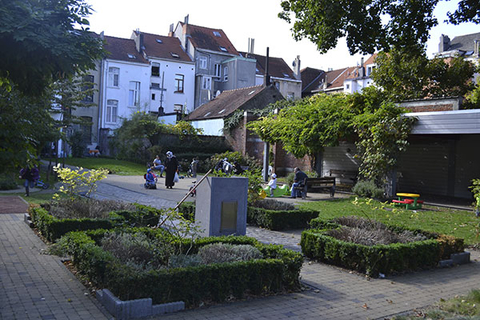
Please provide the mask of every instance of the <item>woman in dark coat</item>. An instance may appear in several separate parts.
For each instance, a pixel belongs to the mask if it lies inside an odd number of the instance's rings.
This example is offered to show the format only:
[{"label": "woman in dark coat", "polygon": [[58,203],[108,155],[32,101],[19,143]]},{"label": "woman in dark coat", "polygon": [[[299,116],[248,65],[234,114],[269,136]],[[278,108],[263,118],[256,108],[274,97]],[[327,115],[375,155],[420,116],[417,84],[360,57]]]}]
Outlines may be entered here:
[{"label": "woman in dark coat", "polygon": [[171,190],[174,185],[174,178],[176,171],[177,173],[178,166],[178,162],[176,158],[171,151],[169,151],[165,154],[167,155],[167,159],[165,162],[165,170],[166,174],[165,179],[165,185],[167,189],[170,188]]}]

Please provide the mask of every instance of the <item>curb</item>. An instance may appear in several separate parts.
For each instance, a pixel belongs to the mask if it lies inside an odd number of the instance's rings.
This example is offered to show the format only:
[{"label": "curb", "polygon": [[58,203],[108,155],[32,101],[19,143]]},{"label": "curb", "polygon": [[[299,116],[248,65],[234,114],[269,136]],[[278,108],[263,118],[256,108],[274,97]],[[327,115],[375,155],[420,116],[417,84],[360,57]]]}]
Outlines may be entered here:
[{"label": "curb", "polygon": [[154,305],[152,305],[152,299],[148,298],[124,301],[121,300],[115,296],[108,289],[96,290],[96,297],[102,304],[116,319],[121,320],[135,319],[180,311],[185,309],[185,304],[183,301]]}]

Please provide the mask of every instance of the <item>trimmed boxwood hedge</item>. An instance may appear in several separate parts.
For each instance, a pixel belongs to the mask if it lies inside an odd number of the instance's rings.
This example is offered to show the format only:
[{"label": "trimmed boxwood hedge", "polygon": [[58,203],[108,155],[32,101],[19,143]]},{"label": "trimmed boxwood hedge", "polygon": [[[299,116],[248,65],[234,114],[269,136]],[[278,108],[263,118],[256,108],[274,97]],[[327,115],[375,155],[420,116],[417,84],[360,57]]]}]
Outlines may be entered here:
[{"label": "trimmed boxwood hedge", "polygon": [[155,226],[158,222],[161,211],[155,208],[143,205],[135,204],[138,210],[134,211],[124,210],[113,211],[109,213],[108,218],[104,219],[85,218],[77,219],[60,219],[50,215],[43,207],[31,207],[30,212],[33,223],[47,240],[53,242],[70,231],[79,231],[99,229],[109,229],[122,226]]},{"label": "trimmed boxwood hedge", "polygon": [[[380,273],[387,275],[393,273],[435,267],[441,259],[450,258],[450,253],[463,252],[463,239],[439,235],[434,233],[408,229],[416,233],[422,233],[428,238],[427,240],[407,243],[398,243],[387,245],[368,246],[340,240],[325,234],[328,230],[339,228],[338,224],[331,220],[313,219],[311,224],[315,229],[306,230],[302,232],[301,241],[302,252],[309,258],[364,273],[375,277]],[[399,232],[407,229],[399,227],[388,227],[394,231]]]},{"label": "trimmed boxwood hedge", "polygon": [[[296,229],[307,228],[311,220],[317,217],[319,213],[317,211],[303,210],[271,210],[249,206],[247,208],[247,223],[272,230]],[[185,218],[193,220],[195,213],[195,204],[190,202],[188,203],[184,203],[179,207],[179,211]]]},{"label": "trimmed boxwood hedge", "polygon": [[[145,298],[150,297],[155,304],[179,301],[184,301],[189,306],[197,306],[203,301],[225,301],[230,295],[240,299],[246,294],[254,294],[275,293],[287,290],[299,290],[299,276],[303,258],[301,254],[275,245],[265,245],[252,238],[242,236],[214,237],[203,238],[196,241],[190,249],[190,253],[196,253],[199,247],[212,243],[220,242],[234,244],[249,244],[254,246],[262,252],[266,258],[262,259],[229,263],[224,263],[182,268],[152,270],[145,272],[139,272],[120,262],[113,255],[99,247],[96,243],[107,230],[97,230],[84,232],[72,232],[66,235],[64,239],[75,264],[79,271],[86,275],[95,286],[107,288],[122,300]],[[155,236],[163,236],[161,229],[143,229],[143,231]],[[132,229],[131,232],[137,232],[142,229]],[[189,248],[190,243],[182,247]]]}]

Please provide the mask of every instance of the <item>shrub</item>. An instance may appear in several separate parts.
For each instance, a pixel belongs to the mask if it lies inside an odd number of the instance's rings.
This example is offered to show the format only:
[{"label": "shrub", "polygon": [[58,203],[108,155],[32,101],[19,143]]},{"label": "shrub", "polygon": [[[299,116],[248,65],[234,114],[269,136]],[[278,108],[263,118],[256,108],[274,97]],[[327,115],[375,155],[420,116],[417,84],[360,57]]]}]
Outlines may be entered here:
[{"label": "shrub", "polygon": [[378,187],[373,181],[367,180],[369,181],[358,181],[353,188],[352,191],[359,196],[366,198],[370,198],[381,199],[384,197],[384,191],[383,189]]},{"label": "shrub", "polygon": [[[331,220],[323,220],[319,218],[312,220],[311,225],[318,229],[312,229],[302,232],[301,245],[302,251],[307,257],[361,272],[376,276],[380,273],[387,274],[436,266],[441,259],[450,258],[448,254],[463,251],[463,239],[449,239],[433,233],[407,229],[396,226],[384,226],[378,222],[354,218],[346,218]],[[342,233],[341,229],[356,228],[358,233],[363,236],[367,233],[369,238],[375,236],[365,230],[370,224],[376,226],[383,232],[387,231],[397,233],[395,236],[382,236],[398,242],[387,244],[377,244],[367,241],[368,245],[354,243],[350,240],[357,235],[350,235],[341,239],[334,238],[331,234]],[[355,227],[345,227],[340,224],[345,223]]]},{"label": "shrub", "polygon": [[[146,298],[152,298],[154,304],[178,301],[184,301],[188,306],[197,305],[202,301],[223,301],[230,297],[242,298],[246,292],[254,294],[260,294],[280,292],[287,290],[297,290],[299,286],[299,274],[303,261],[302,254],[278,246],[261,244],[256,239],[245,237],[214,237],[198,239],[192,246],[192,253],[197,252],[200,248],[209,244],[221,242],[231,244],[252,246],[259,250],[264,258],[245,261],[238,261],[230,263],[216,263],[209,265],[201,265],[168,269],[149,269],[141,270],[134,268],[131,263],[122,263],[112,254],[103,250],[86,234],[92,234],[97,238],[102,235],[100,230],[84,232],[73,232],[66,235],[73,261],[79,271],[87,275],[88,280],[94,285],[108,288],[122,300]],[[172,265],[195,264],[194,259],[178,255],[171,259]],[[148,238],[163,238],[167,234],[159,229],[144,229]],[[123,232],[131,233],[127,228]],[[137,232],[141,229],[136,229],[132,232]],[[244,251],[251,252],[252,248]],[[176,239],[181,242],[186,240]]]},{"label": "shrub", "polygon": [[247,223],[255,225],[272,230],[297,229],[308,227],[310,221],[318,216],[318,212],[310,210],[271,210],[249,206],[247,209]]},{"label": "shrub", "polygon": [[264,199],[256,201],[250,205],[253,207],[260,208],[271,210],[295,210],[295,206],[292,204],[284,202],[271,199]]},{"label": "shrub", "polygon": [[73,199],[60,199],[52,203],[43,204],[42,206],[49,211],[50,214],[55,217],[61,219],[79,219],[83,218],[104,219],[108,218],[110,212],[118,210],[127,210],[134,211],[137,209],[135,205],[113,200],[108,200],[86,199],[81,197]]},{"label": "shrub", "polygon": [[238,261],[246,261],[254,259],[259,259],[264,258],[260,251],[256,248],[250,245],[236,245],[221,243],[215,243],[200,248],[198,254],[202,260],[202,262],[206,264],[219,263]]}]

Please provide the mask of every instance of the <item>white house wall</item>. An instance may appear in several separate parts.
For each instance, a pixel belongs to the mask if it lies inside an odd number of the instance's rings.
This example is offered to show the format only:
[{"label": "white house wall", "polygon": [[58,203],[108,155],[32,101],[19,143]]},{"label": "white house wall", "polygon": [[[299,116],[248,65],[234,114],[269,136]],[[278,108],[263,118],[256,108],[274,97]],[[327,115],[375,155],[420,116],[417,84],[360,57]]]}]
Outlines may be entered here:
[{"label": "white house wall", "polygon": [[[160,107],[160,101],[162,98],[162,104],[165,113],[170,113],[175,112],[175,105],[180,105],[184,107],[184,112],[190,113],[194,108],[195,69],[193,62],[189,64],[170,61],[151,59],[151,62],[160,63],[160,77],[152,76],[151,75],[149,87],[151,87],[151,83],[155,83],[159,84],[160,89],[150,89],[150,112],[158,112],[158,108]],[[175,76],[181,73],[184,77],[184,89],[183,93],[175,92]],[[163,98],[162,95],[162,75],[163,77]],[[155,94],[155,99],[152,99],[152,94]]]},{"label": "white house wall", "polygon": [[223,119],[217,119],[193,121],[190,122],[193,127],[198,129],[199,128],[203,129],[203,135],[216,136],[222,136],[223,134],[224,123]]},{"label": "white house wall", "polygon": [[[105,62],[103,74],[103,86],[104,93],[102,99],[102,112],[101,127],[103,128],[114,129],[119,128],[122,122],[121,118],[130,118],[132,114],[138,111],[150,111],[150,66],[145,64],[131,63],[127,63],[119,61],[107,60]],[[139,106],[136,107],[128,106],[129,91],[130,81],[135,81],[140,82],[140,101]],[[117,121],[115,122],[106,122],[107,100],[118,100]],[[119,68],[119,83],[118,87],[108,86],[108,70],[112,67]]]},{"label": "white house wall", "polygon": [[424,112],[406,113],[405,116],[411,117],[415,117],[418,119],[412,131],[412,134],[480,134],[480,110],[476,109],[472,110],[463,110],[435,112]]}]

